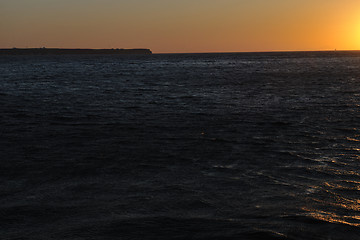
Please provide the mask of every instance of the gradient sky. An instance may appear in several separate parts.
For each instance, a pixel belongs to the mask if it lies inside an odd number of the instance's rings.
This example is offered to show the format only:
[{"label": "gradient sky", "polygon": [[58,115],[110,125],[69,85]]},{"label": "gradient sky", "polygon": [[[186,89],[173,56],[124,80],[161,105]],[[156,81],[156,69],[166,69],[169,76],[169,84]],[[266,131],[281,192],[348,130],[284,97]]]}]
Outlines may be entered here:
[{"label": "gradient sky", "polygon": [[158,53],[173,52],[228,52],[251,51],[321,50],[337,49],[348,50],[360,49],[360,0],[354,0],[183,0],[179,1],[169,0],[0,0],[0,48],[23,47],[102,48],[149,48]]}]

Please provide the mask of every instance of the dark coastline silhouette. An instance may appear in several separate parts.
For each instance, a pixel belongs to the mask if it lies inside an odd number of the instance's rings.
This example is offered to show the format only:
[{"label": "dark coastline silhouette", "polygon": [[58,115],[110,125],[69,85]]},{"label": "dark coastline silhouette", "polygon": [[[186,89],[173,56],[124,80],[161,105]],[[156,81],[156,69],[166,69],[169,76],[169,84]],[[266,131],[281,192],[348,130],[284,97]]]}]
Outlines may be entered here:
[{"label": "dark coastline silhouette", "polygon": [[126,54],[152,54],[151,50],[149,49],[73,49],[51,48],[13,48],[11,49],[0,49],[0,55],[57,55],[80,54],[107,54],[111,55]]}]

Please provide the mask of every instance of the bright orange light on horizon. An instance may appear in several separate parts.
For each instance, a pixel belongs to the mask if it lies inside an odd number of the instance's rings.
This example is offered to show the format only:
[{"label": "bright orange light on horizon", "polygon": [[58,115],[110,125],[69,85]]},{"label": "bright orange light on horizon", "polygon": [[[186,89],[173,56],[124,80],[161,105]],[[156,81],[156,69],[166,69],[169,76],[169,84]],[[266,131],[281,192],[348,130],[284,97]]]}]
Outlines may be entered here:
[{"label": "bright orange light on horizon", "polygon": [[127,1],[105,0],[107,1],[91,0],[64,1],[58,0],[49,1],[43,0],[18,0],[0,2],[0,48],[23,47],[101,48],[151,48],[155,53],[164,52],[220,52],[306,50],[349,50],[360,49],[360,20],[358,16],[358,11],[360,4],[358,0],[335,1],[323,0],[295,0],[291,1],[277,0],[225,0],[221,1],[213,0],[199,0],[195,1],[185,0],[177,2],[165,0],[149,1],[145,0]]}]

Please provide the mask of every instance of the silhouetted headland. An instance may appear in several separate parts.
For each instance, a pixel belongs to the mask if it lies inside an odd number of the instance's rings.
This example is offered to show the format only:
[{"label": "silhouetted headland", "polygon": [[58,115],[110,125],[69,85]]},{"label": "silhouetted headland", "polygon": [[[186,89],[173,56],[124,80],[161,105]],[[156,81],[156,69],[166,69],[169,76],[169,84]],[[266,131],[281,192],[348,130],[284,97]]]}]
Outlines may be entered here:
[{"label": "silhouetted headland", "polygon": [[11,49],[0,49],[0,55],[57,55],[80,54],[105,54],[110,55],[131,54],[152,54],[151,50],[149,49],[73,49],[51,48],[13,48]]}]

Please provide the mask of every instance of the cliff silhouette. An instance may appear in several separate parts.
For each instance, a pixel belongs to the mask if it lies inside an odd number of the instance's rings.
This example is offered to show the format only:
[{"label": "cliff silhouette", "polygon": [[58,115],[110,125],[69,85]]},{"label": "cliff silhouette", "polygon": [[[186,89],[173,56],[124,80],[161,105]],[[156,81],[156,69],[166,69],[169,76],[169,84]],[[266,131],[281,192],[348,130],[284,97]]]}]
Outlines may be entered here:
[{"label": "cliff silhouette", "polygon": [[0,55],[58,55],[81,54],[101,54],[110,55],[131,54],[152,54],[151,50],[149,49],[73,49],[51,48],[13,48],[11,49],[0,49]]}]

